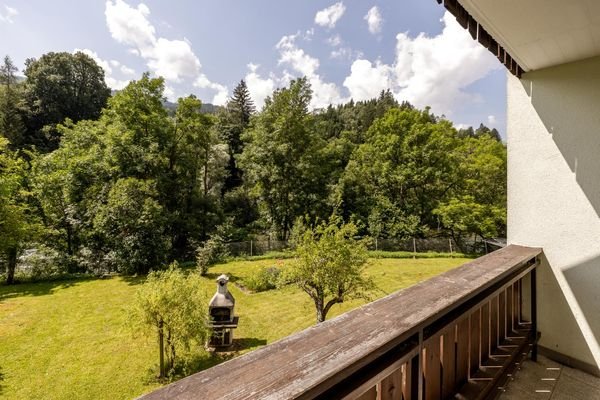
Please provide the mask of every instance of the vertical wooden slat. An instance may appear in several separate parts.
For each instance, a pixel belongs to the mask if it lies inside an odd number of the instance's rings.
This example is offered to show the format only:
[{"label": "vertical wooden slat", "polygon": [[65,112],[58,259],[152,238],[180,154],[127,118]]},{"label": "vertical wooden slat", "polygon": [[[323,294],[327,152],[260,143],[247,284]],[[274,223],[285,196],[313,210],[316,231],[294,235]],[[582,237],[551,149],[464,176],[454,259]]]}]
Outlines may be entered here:
[{"label": "vertical wooden slat", "polygon": [[381,381],[378,385],[378,393],[377,400],[402,400],[402,384],[403,378],[402,373],[402,369],[398,369],[388,376]]},{"label": "vertical wooden slat", "polygon": [[491,352],[493,353],[499,344],[498,337],[499,328],[498,327],[498,295],[490,301],[490,340]]},{"label": "vertical wooden slat", "polygon": [[469,369],[469,318],[465,318],[458,322],[456,332],[456,385],[461,386],[467,382]]},{"label": "vertical wooden slat", "polygon": [[404,371],[403,396],[403,400],[417,400],[419,397],[418,389],[419,387],[419,357],[415,356],[409,362],[405,364]]},{"label": "vertical wooden slat", "polygon": [[498,332],[499,341],[502,342],[506,337],[506,296],[505,291],[501,291],[498,297],[499,305],[498,313],[499,321],[499,334]]},{"label": "vertical wooden slat", "polygon": [[480,353],[480,308],[471,313],[470,318],[470,324],[469,347],[469,365],[470,377],[479,369],[480,363],[479,357]]},{"label": "vertical wooden slat", "polygon": [[506,318],[506,322],[507,336],[511,336],[511,332],[513,331],[514,307],[513,308],[514,301],[513,288],[512,285],[506,288],[506,306],[507,308],[506,313],[507,317]]},{"label": "vertical wooden slat", "polygon": [[518,286],[518,300],[517,304],[518,312],[518,322],[519,324],[523,322],[523,313],[522,308],[523,300],[523,279],[521,279],[517,282]]},{"label": "vertical wooden slat", "polygon": [[515,298],[514,301],[515,316],[514,318],[513,329],[515,330],[519,329],[519,323],[521,320],[521,293],[520,295],[521,290],[520,287],[521,281],[519,280],[520,281],[516,281],[514,286],[513,293]]},{"label": "vertical wooden slat", "polygon": [[480,357],[481,363],[485,361],[489,358],[490,354],[490,304],[486,302],[481,308],[481,347]]},{"label": "vertical wooden slat", "polygon": [[425,394],[424,398],[427,400],[433,400],[440,399],[441,391],[441,377],[440,342],[441,336],[434,336],[426,342],[424,351],[425,353],[424,362],[425,360],[424,369],[424,382]]},{"label": "vertical wooden slat", "polygon": [[458,389],[456,385],[456,349],[455,345],[456,341],[456,334],[455,325],[453,325],[444,332],[442,342],[442,398],[447,398],[451,395]]},{"label": "vertical wooden slat", "polygon": [[357,398],[357,400],[377,400],[377,386],[374,386],[371,388],[366,392]]}]

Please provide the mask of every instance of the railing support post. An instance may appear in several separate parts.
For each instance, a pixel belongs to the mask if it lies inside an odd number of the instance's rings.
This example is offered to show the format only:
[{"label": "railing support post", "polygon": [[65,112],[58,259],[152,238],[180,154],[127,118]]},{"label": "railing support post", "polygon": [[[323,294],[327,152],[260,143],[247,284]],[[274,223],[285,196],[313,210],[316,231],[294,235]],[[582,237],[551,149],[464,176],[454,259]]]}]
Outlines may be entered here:
[{"label": "railing support post", "polygon": [[419,330],[419,348],[417,358],[418,356],[418,400],[423,400],[424,390],[424,368],[423,345],[424,335],[423,330]]},{"label": "railing support post", "polygon": [[530,290],[531,296],[530,304],[531,302],[531,334],[533,335],[532,340],[532,348],[531,357],[534,362],[538,361],[537,360],[537,354],[538,350],[537,341],[537,302],[537,291],[536,268],[531,270],[530,278],[531,288]]}]

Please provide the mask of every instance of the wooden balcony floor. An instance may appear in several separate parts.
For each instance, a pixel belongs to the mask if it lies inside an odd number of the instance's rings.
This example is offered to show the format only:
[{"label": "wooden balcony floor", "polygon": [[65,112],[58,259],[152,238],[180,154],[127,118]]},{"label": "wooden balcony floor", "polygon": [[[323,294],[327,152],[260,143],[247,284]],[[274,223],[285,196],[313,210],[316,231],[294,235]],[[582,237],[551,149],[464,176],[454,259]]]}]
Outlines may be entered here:
[{"label": "wooden balcony floor", "polygon": [[550,360],[542,356],[538,356],[538,361],[534,362],[527,358],[514,375],[514,380],[509,381],[505,388],[505,392],[500,396],[501,400],[585,400],[600,399],[600,378],[585,373]]}]

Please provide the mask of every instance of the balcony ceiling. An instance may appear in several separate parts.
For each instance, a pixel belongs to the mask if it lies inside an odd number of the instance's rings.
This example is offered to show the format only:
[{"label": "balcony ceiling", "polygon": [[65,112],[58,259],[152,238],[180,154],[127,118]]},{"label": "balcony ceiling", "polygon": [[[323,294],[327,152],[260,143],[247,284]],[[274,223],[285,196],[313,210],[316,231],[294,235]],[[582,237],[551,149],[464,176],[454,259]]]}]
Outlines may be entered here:
[{"label": "balcony ceiling", "polygon": [[600,0],[459,0],[460,4],[495,38],[497,42],[503,46],[525,71],[535,70],[600,55]]}]

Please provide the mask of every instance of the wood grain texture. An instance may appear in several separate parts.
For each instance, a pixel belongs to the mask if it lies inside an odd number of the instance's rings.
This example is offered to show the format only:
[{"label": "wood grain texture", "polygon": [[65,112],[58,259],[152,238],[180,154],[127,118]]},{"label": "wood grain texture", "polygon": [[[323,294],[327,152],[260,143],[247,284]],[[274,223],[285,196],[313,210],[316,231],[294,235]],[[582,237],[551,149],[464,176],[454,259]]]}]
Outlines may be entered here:
[{"label": "wood grain texture", "polygon": [[178,381],[144,396],[143,399],[221,399],[225,400],[258,399],[294,399],[315,398],[407,340],[415,334],[505,278],[517,272],[531,260],[541,254],[541,249],[511,245],[445,273],[400,291],[254,351]]}]

